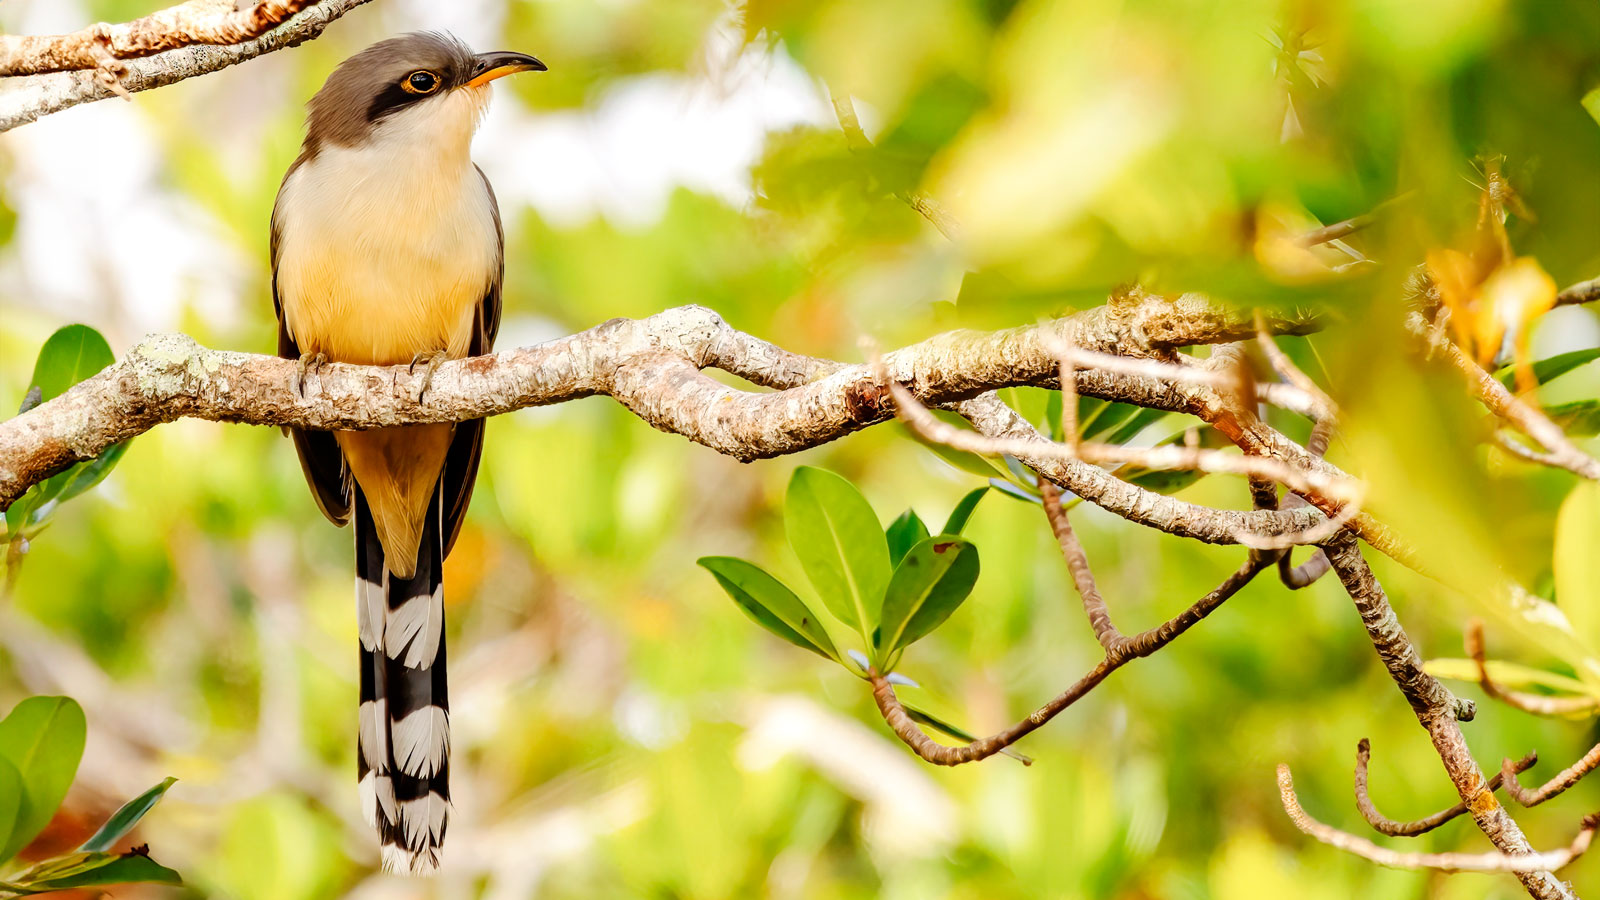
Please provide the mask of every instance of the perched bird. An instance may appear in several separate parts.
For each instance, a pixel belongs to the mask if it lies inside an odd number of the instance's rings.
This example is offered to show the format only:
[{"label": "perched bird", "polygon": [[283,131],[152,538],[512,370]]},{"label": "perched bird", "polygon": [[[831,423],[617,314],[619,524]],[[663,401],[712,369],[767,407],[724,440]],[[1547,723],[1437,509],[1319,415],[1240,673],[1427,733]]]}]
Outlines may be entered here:
[{"label": "perched bird", "polygon": [[[338,65],[309,104],[307,135],[279,190],[271,222],[271,264],[280,356],[298,360],[302,393],[307,372],[329,361],[372,365],[426,364],[418,401],[440,361],[490,352],[500,322],[504,235],[493,190],[470,156],[470,142],[489,101],[490,81],[512,73],[545,70],[543,62],[518,52],[477,53],[447,34],[414,33],[379,42]],[[471,496],[482,447],[484,422],[477,420],[352,432],[290,431],[306,478],[320,510],[338,526],[355,520],[357,615],[360,635],[359,786],[364,815],[378,831],[383,865],[389,871],[426,875],[436,869],[449,815],[449,725],[443,632],[442,564],[457,536]]]}]

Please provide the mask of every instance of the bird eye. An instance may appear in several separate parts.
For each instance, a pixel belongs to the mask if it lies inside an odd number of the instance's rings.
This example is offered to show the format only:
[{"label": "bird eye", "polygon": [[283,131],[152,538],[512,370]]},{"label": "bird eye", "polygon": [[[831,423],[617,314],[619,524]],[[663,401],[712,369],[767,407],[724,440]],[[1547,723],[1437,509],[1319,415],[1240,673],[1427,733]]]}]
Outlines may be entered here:
[{"label": "bird eye", "polygon": [[420,70],[410,73],[402,84],[403,89],[410,93],[423,95],[433,93],[439,86],[439,77],[430,71]]}]

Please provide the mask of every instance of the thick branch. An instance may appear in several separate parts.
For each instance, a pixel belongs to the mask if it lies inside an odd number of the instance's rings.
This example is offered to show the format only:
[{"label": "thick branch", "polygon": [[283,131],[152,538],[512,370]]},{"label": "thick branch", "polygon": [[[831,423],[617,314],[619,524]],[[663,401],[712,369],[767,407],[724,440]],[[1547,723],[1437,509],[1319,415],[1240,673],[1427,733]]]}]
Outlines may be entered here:
[{"label": "thick branch", "polygon": [[232,2],[201,1],[180,4],[128,23],[112,25],[101,22],[71,34],[42,36],[22,35],[0,35],[0,76],[15,76],[100,68],[108,57],[126,60],[197,44],[234,44],[261,36],[307,6],[312,0],[264,0],[243,11],[234,11]]},{"label": "thick branch", "polygon": [[[294,18],[257,38],[223,42],[226,46],[191,46],[153,47],[165,51],[117,65],[120,70],[114,82],[88,70],[60,72],[10,79],[0,86],[0,131],[8,130],[73,106],[114,96],[120,91],[137,92],[165,86],[181,80],[213,72],[276,50],[292,47],[319,36],[331,22],[370,0],[323,0],[309,5],[289,0],[269,0],[252,10],[234,14],[245,19],[227,19],[224,28],[202,32],[208,36],[225,37],[246,32],[235,27],[241,22],[254,26],[274,17],[278,8],[305,6]],[[189,12],[188,7],[177,7],[131,24],[96,28],[128,29],[172,13]],[[126,46],[159,43],[155,32],[140,28],[150,39],[128,34]],[[88,32],[48,38],[24,37],[9,40],[36,43],[76,38]],[[44,58],[29,48],[17,64],[27,66]],[[79,60],[77,55],[67,51],[62,60]],[[93,42],[83,47],[103,46]],[[103,58],[90,64],[99,65]]]},{"label": "thick branch", "polygon": [[[424,405],[414,401],[420,378],[395,368],[330,365],[309,379],[304,398],[294,391],[296,363],[271,357],[203,349],[184,336],[154,336],[132,349],[121,362],[21,416],[0,424],[0,508],[11,504],[30,484],[159,424],[184,417],[255,424],[353,430],[426,422],[460,421],[599,394],[610,395],[649,423],[745,461],[794,453],[889,418],[889,403],[868,368],[798,356],[730,328],[710,309],[683,306],[642,320],[618,319],[548,344],[443,364],[434,376]],[[1079,345],[1115,345],[1129,312],[1115,303],[1042,326],[992,333],[952,332],[885,356],[890,377],[911,386],[923,402],[945,404],[1008,384],[1053,383],[1056,367],[1037,334],[1043,326],[1073,333]],[[1168,532],[1216,543],[1233,543],[1238,533],[1281,535],[1316,525],[1315,513],[1217,511],[1153,494],[1085,464],[1068,465],[1024,458],[1060,486],[1130,519]],[[1242,319],[1207,313],[1183,326],[1165,319],[1193,308],[1194,302],[1143,297],[1137,302],[1169,337],[1201,342],[1248,326]],[[985,427],[1044,438],[993,397],[958,403],[957,410]],[[1139,403],[1146,385],[1127,376],[1108,378],[1082,371],[1081,392]],[[776,391],[759,394],[726,386],[697,370],[714,366]]]}]

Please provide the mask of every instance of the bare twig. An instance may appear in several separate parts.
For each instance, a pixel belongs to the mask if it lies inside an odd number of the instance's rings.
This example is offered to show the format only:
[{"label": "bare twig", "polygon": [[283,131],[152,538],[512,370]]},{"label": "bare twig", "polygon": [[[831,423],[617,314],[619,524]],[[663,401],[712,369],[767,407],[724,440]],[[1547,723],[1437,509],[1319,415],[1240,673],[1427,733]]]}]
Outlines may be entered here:
[{"label": "bare twig", "polygon": [[[176,7],[127,25],[95,26],[73,35],[42,37],[6,37],[12,53],[2,57],[16,75],[28,70],[47,73],[17,79],[0,92],[0,131],[8,130],[72,106],[159,87],[214,71],[316,38],[334,20],[371,0],[268,0],[249,10],[217,17],[218,3],[209,3],[210,12],[202,14],[194,3]],[[165,30],[163,17],[176,15],[196,23],[195,36],[219,40],[182,40],[190,32]],[[286,22],[279,16],[286,11],[299,11]],[[93,36],[102,33],[107,35],[105,42]],[[116,53],[118,46],[130,52]]]},{"label": "bare twig", "polygon": [[1571,305],[1588,303],[1600,299],[1600,278],[1595,278],[1576,283],[1560,291],[1556,300],[1556,305]]},{"label": "bare twig", "polygon": [[[1338,407],[1334,400],[1327,394],[1278,347],[1271,334],[1267,332],[1264,319],[1258,309],[1256,313],[1257,341],[1275,370],[1287,381],[1313,399],[1318,412],[1313,418],[1319,423],[1334,423],[1339,415]],[[1320,452],[1312,451],[1314,456],[1322,456]]]},{"label": "bare twig", "polygon": [[1453,853],[1412,853],[1396,851],[1381,847],[1368,840],[1328,826],[1310,817],[1301,806],[1295,793],[1290,768],[1285,764],[1278,764],[1277,777],[1283,807],[1298,829],[1319,841],[1362,857],[1380,865],[1397,868],[1454,871],[1518,873],[1533,874],[1559,870],[1581,856],[1590,846],[1596,829],[1600,827],[1600,814],[1585,816],[1581,829],[1567,848],[1551,852],[1509,854],[1497,852],[1477,854]]},{"label": "bare twig", "polygon": [[[1228,473],[1273,479],[1298,490],[1340,497],[1350,506],[1360,502],[1360,486],[1352,480],[1330,478],[1320,472],[1303,472],[1271,458],[1237,455],[1209,449],[1172,444],[1143,448],[1080,441],[1076,446],[1051,442],[1043,446],[1031,441],[1009,441],[959,429],[937,419],[906,388],[886,377],[883,384],[894,400],[897,414],[913,431],[926,440],[969,452],[991,455],[1029,453],[1094,463],[1135,464],[1154,470],[1195,470],[1210,473]],[[1306,532],[1312,542],[1324,540],[1333,532],[1321,533],[1319,524]],[[1241,543],[1258,538],[1246,533],[1235,538]],[[1259,538],[1264,544],[1277,539]]]},{"label": "bare twig", "polygon": [[1069,518],[1060,501],[1060,491],[1048,481],[1041,481],[1040,487],[1043,507],[1048,521],[1060,547],[1096,638],[1106,653],[1113,653],[1126,639],[1111,621],[1106,603],[1099,591],[1089,566],[1086,554],[1071,526]]},{"label": "bare twig", "polygon": [[[1362,557],[1356,540],[1347,532],[1323,545],[1331,566],[1352,599],[1377,655],[1428,734],[1457,792],[1477,826],[1502,854],[1520,857],[1534,851],[1516,822],[1486,787],[1487,781],[1466,743],[1458,722],[1472,718],[1472,704],[1458,699],[1424,669],[1419,652],[1399,622],[1380,585]],[[1574,900],[1573,891],[1548,871],[1549,865],[1514,870],[1528,893],[1538,900]]]},{"label": "bare twig", "polygon": [[1576,762],[1536,789],[1528,790],[1521,787],[1516,775],[1527,767],[1520,767],[1508,759],[1503,760],[1501,774],[1505,780],[1507,791],[1517,803],[1525,807],[1536,806],[1562,793],[1573,786],[1600,765],[1600,744],[1597,744]]},{"label": "bare twig", "polygon": [[997,753],[1044,724],[1096,687],[1112,672],[1134,659],[1150,655],[1170,643],[1244,587],[1265,565],[1265,560],[1252,554],[1251,558],[1214,590],[1178,615],[1159,626],[1124,639],[1093,668],[1070,687],[1021,721],[996,734],[959,746],[939,744],[925,733],[908,716],[887,679],[875,673],[871,677],[874,698],[881,714],[897,736],[926,761],[940,765],[953,766],[984,759]]},{"label": "bare twig", "polygon": [[[1376,807],[1369,794],[1368,773],[1370,754],[1370,742],[1365,737],[1358,742],[1357,760],[1354,777],[1354,785],[1357,807],[1367,821],[1376,831],[1389,836],[1415,837],[1432,830],[1454,819],[1468,810],[1464,801],[1423,818],[1408,822],[1399,822],[1385,817]],[[1517,761],[1505,760],[1514,783],[1514,773],[1526,770],[1537,762],[1537,753],[1530,753]],[[1494,775],[1487,784],[1486,790],[1496,791],[1507,776],[1505,771]]]},{"label": "bare twig", "polygon": [[1519,710],[1537,715],[1554,716],[1568,716],[1593,712],[1600,709],[1600,698],[1583,696],[1563,697],[1546,696],[1507,689],[1493,681],[1488,671],[1483,628],[1481,620],[1473,619],[1468,623],[1464,636],[1465,649],[1476,665],[1478,676],[1478,683],[1487,695]]}]

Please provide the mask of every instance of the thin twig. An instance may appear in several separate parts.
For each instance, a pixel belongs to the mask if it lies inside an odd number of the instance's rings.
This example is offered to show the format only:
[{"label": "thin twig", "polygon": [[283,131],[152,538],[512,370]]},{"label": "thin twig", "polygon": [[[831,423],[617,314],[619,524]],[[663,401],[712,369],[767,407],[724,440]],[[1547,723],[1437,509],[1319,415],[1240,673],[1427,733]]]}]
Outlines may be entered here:
[{"label": "thin twig", "polygon": [[1385,866],[1406,869],[1430,869],[1446,871],[1529,873],[1559,870],[1581,856],[1590,846],[1596,829],[1600,827],[1600,813],[1584,817],[1581,829],[1568,847],[1556,851],[1510,855],[1498,852],[1476,854],[1454,853],[1412,853],[1396,851],[1379,846],[1368,840],[1331,827],[1310,817],[1301,806],[1295,793],[1290,768],[1286,763],[1277,766],[1277,780],[1284,809],[1298,829],[1319,841]]},{"label": "thin twig", "polygon": [[1426,340],[1464,375],[1475,396],[1493,413],[1521,430],[1542,445],[1548,452],[1551,464],[1566,469],[1591,480],[1600,480],[1600,462],[1579,450],[1556,424],[1544,414],[1515,396],[1497,379],[1492,376],[1451,342],[1437,340],[1420,314],[1412,313],[1408,318],[1408,326],[1415,335]]},{"label": "thin twig", "polygon": [[[940,203],[924,192],[916,191],[901,191],[895,195],[927,220],[948,240],[955,241],[960,239],[960,224]],[[848,94],[835,93],[829,88],[829,96],[849,148],[854,153],[871,152],[872,142],[867,138],[854,109],[853,102]]]},{"label": "thin twig", "polygon": [[[992,455],[1014,455],[1025,453],[1094,463],[1135,464],[1154,470],[1189,470],[1270,478],[1297,490],[1341,498],[1348,506],[1357,507],[1362,493],[1354,480],[1329,477],[1325,473],[1301,471],[1277,459],[1232,454],[1210,449],[1169,444],[1145,449],[1083,441],[1075,447],[1053,442],[1044,444],[995,438],[960,429],[939,420],[905,388],[886,376],[883,384],[895,402],[897,415],[918,435],[929,441],[972,453]],[[1313,542],[1327,539],[1338,527],[1326,532],[1321,523],[1307,532]],[[1267,542],[1274,539],[1246,535],[1246,538]]]},{"label": "thin twig", "polygon": [[1501,774],[1504,778],[1508,794],[1521,805],[1525,807],[1535,806],[1560,794],[1576,784],[1600,764],[1600,744],[1596,744],[1579,760],[1535,790],[1523,789],[1515,775],[1527,767],[1517,768],[1510,759],[1503,760]]},{"label": "thin twig", "polygon": [[1600,698],[1582,696],[1556,697],[1535,694],[1508,689],[1494,682],[1488,671],[1482,620],[1474,619],[1468,622],[1464,637],[1465,649],[1476,665],[1479,685],[1487,695],[1521,711],[1544,716],[1569,716],[1592,712],[1600,708]]},{"label": "thin twig", "polygon": [[[1357,807],[1369,824],[1377,831],[1388,836],[1413,837],[1426,833],[1454,819],[1467,811],[1466,802],[1459,802],[1453,806],[1417,820],[1401,822],[1387,818],[1376,807],[1370,796],[1368,778],[1370,743],[1366,737],[1358,742],[1357,760],[1354,777],[1354,785]],[[1525,771],[1537,762],[1537,752],[1531,752],[1518,761],[1505,760],[1505,764],[1511,773],[1512,783],[1516,772]],[[1486,791],[1498,790],[1507,776],[1505,772],[1494,774],[1486,786]]]},{"label": "thin twig", "polygon": [[[1286,380],[1315,400],[1319,412],[1314,417],[1317,422],[1335,423],[1339,416],[1338,404],[1279,348],[1266,328],[1266,321],[1258,309],[1255,316],[1258,343],[1275,370]],[[1317,457],[1322,454],[1313,452]]]},{"label": "thin twig", "polygon": [[939,743],[922,731],[901,706],[887,677],[874,673],[869,677],[880,713],[896,735],[923,759],[934,764],[953,766],[984,759],[997,753],[1044,724],[1096,687],[1112,672],[1134,659],[1150,655],[1170,643],[1240,590],[1266,565],[1265,558],[1252,554],[1245,564],[1211,592],[1178,615],[1159,626],[1127,638],[1074,684],[1023,720],[996,734],[962,745],[953,746]]},{"label": "thin twig", "polygon": [[1600,299],[1600,278],[1594,278],[1571,285],[1559,292],[1556,301],[1556,305],[1570,305],[1587,303]]},{"label": "thin twig", "polygon": [[1072,528],[1069,518],[1060,501],[1060,491],[1051,483],[1041,479],[1040,488],[1043,508],[1082,601],[1083,608],[1097,640],[1107,653],[1113,653],[1126,639],[1111,621],[1106,602],[1097,587],[1084,550]]}]

